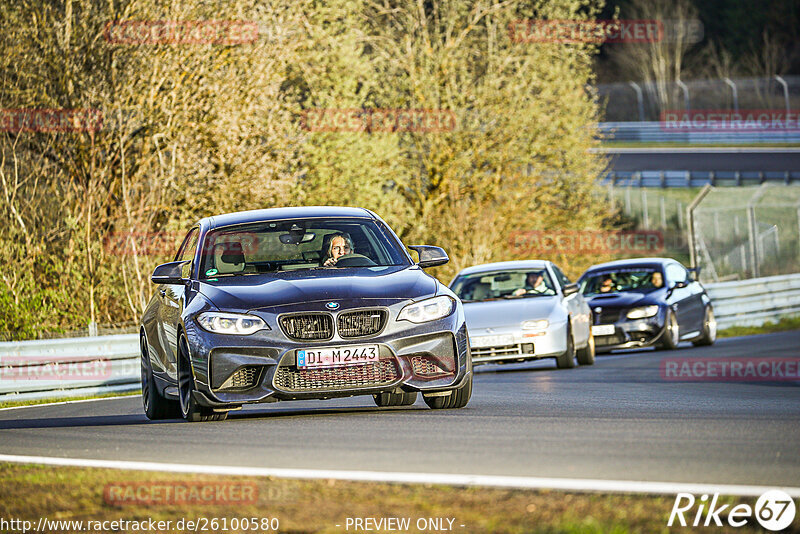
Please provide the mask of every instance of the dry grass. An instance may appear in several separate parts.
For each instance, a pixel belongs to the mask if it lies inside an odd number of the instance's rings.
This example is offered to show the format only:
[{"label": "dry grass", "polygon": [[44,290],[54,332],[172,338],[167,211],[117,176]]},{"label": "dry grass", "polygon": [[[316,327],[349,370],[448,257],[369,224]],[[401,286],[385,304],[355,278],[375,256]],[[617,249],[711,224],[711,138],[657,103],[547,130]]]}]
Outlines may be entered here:
[{"label": "dry grass", "polygon": [[[280,532],[313,533],[346,532],[346,518],[351,517],[409,517],[412,523],[409,532],[420,532],[415,525],[419,518],[454,518],[454,532],[550,533],[561,532],[667,532],[666,523],[674,500],[672,496],[625,495],[442,486],[240,477],[221,477],[137,471],[66,467],[60,468],[0,463],[0,517],[37,520],[42,516],[50,519],[103,520],[141,520],[149,518],[175,521],[194,518],[277,517],[280,522]],[[109,484],[137,482],[168,484],[190,482],[256,484],[255,502],[219,505],[187,504],[111,505],[104,501],[104,488]],[[747,532],[748,528],[735,529],[716,527],[715,532]],[[754,500],[734,498],[723,502],[746,502],[752,505]]]}]

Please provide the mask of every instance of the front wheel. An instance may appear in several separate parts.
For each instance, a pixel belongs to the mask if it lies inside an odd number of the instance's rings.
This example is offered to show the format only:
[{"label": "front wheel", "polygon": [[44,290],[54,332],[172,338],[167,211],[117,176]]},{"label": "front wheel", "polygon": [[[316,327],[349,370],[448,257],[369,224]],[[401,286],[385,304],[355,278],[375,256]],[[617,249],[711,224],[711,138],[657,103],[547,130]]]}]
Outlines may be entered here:
[{"label": "front wheel", "polygon": [[473,379],[471,374],[468,381],[461,386],[452,390],[449,396],[428,396],[423,393],[423,399],[427,406],[432,409],[458,409],[466,406],[471,396]]},{"label": "front wheel", "polygon": [[185,336],[181,335],[179,339],[178,348],[178,385],[181,413],[184,419],[189,422],[212,421],[220,421],[227,419],[227,412],[215,412],[198,404],[194,396],[195,386],[194,374],[192,369],[188,345]]},{"label": "front wheel", "polygon": [[673,350],[677,348],[680,339],[679,326],[676,316],[672,310],[668,310],[665,322],[665,329],[658,347],[665,350]]},{"label": "front wheel", "polygon": [[591,365],[595,363],[595,345],[594,338],[590,330],[589,336],[586,347],[577,350],[576,353],[577,360],[580,365]]},{"label": "front wheel", "polygon": [[691,343],[696,346],[710,346],[715,342],[717,334],[717,325],[712,308],[708,306],[705,311],[701,337]]},{"label": "front wheel", "polygon": [[566,343],[567,347],[564,353],[556,357],[557,368],[562,369],[575,368],[575,355],[576,355],[573,336],[572,335],[571,325],[567,324]]}]

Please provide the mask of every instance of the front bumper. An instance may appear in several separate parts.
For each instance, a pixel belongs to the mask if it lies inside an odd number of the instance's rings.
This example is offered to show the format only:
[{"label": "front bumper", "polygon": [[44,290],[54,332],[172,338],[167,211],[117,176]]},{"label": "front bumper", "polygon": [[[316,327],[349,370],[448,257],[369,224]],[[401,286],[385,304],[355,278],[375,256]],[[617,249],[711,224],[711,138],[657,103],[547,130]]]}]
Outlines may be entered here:
[{"label": "front bumper", "polygon": [[641,348],[652,346],[659,342],[665,330],[665,309],[660,307],[658,313],[652,317],[632,320],[625,317],[627,310],[621,310],[619,319],[613,323],[602,323],[602,317],[595,317],[595,326],[603,324],[612,324],[615,332],[611,335],[594,335],[596,352],[606,352],[618,349]]},{"label": "front bumper", "polygon": [[477,328],[470,331],[472,359],[473,364],[512,362],[559,356],[567,350],[567,321],[560,323],[550,324],[546,330],[540,331],[525,331],[516,326],[487,329]]},{"label": "front bumper", "polygon": [[[224,335],[207,332],[190,320],[185,326],[194,368],[198,402],[206,406],[220,408],[245,404],[283,400],[323,399],[399,391],[437,392],[449,390],[462,384],[471,376],[472,370],[463,313],[459,306],[450,316],[429,323],[417,324],[395,320],[398,311],[389,306],[390,313],[387,324],[379,334],[356,339],[343,339],[336,336],[327,341],[296,341],[286,337],[274,319],[281,313],[256,313],[265,319],[272,329],[259,331],[249,336]],[[297,351],[301,349],[373,344],[379,347],[379,363],[334,367],[303,369],[297,367]]]}]

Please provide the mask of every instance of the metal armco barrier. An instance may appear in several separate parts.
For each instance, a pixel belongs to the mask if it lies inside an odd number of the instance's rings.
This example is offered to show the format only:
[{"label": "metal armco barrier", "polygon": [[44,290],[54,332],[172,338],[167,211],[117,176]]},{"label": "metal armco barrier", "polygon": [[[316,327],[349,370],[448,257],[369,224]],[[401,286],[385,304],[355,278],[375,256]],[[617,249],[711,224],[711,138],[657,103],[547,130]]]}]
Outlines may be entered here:
[{"label": "metal armco barrier", "polygon": [[704,284],[712,302],[719,329],[734,326],[759,326],[771,321],[776,321],[781,318],[800,314],[800,274],[792,274],[735,281]]},{"label": "metal armco barrier", "polygon": [[134,390],[140,387],[140,358],[138,334],[104,336],[0,343],[0,400],[26,400],[42,398],[64,398]]},{"label": "metal armco barrier", "polygon": [[691,144],[700,143],[738,144],[747,143],[795,143],[800,142],[800,131],[794,130],[772,131],[768,130],[762,131],[670,131],[657,121],[649,122],[604,122],[598,123],[598,130],[604,139],[617,141],[636,142],[678,142]]},{"label": "metal armco barrier", "polygon": [[[140,360],[138,334],[0,343],[0,400],[24,400],[42,398],[64,398],[113,392],[137,390],[140,386]],[[712,301],[719,328],[734,326],[756,326],[785,317],[800,314],[800,274],[785,275],[737,281],[704,284]]]}]

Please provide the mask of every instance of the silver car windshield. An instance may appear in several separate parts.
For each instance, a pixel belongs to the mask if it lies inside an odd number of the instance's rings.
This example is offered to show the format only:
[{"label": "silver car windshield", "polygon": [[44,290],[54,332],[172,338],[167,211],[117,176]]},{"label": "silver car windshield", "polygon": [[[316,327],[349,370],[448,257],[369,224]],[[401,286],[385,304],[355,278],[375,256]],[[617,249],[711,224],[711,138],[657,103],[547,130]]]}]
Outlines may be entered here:
[{"label": "silver car windshield", "polygon": [[555,287],[546,269],[526,269],[495,271],[470,274],[457,277],[451,285],[451,289],[465,302],[485,301],[499,299],[538,297],[556,295]]}]

